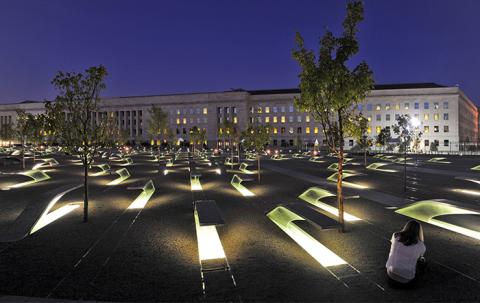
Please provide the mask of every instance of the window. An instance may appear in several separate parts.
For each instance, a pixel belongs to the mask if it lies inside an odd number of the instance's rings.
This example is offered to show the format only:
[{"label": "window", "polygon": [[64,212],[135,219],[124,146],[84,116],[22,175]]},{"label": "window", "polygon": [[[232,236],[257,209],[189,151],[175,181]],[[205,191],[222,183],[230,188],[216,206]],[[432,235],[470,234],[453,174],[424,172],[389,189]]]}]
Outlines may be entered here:
[{"label": "window", "polygon": [[305,120],[307,123],[310,122],[310,117],[308,114],[305,118]]},{"label": "window", "polygon": [[310,134],[310,127],[306,127],[305,132],[306,130],[306,134]]},{"label": "window", "polygon": [[183,124],[187,124],[187,119],[185,118],[183,118]]},{"label": "window", "polygon": [[385,106],[385,110],[390,110],[390,103],[387,103]]},{"label": "window", "polygon": [[182,131],[183,134],[186,134],[186,128],[183,128]]},{"label": "window", "polygon": [[293,127],[290,127],[289,129],[289,133],[292,134],[293,134],[294,130],[293,132]]},{"label": "window", "polygon": [[449,120],[449,114],[448,113],[444,113],[443,116],[443,120]]},{"label": "window", "polygon": [[449,108],[448,101],[444,101],[443,104],[443,109],[448,109]]},{"label": "window", "polygon": [[193,123],[193,118],[190,118],[189,121],[191,123]]},{"label": "window", "polygon": [[409,109],[409,103],[404,103],[404,109],[407,110]]},{"label": "window", "polygon": [[302,127],[298,127],[297,130],[297,134],[301,134],[302,132]]},{"label": "window", "polygon": [[297,116],[297,122],[300,122],[298,123],[302,122],[302,117],[301,116]]},{"label": "window", "polygon": [[180,124],[180,118],[176,118],[176,124]]},{"label": "window", "polygon": [[265,113],[270,113],[270,109],[267,105],[267,107],[265,107]]},{"label": "window", "polygon": [[362,111],[363,107],[363,105],[362,104],[358,104],[357,109],[358,107],[358,111]]},{"label": "window", "polygon": [[289,121],[290,123],[294,122],[294,117],[293,116],[289,116]]},{"label": "window", "polygon": [[372,131],[370,126],[368,127],[367,128],[367,132],[369,135]]},{"label": "window", "polygon": [[449,127],[450,126],[446,125],[444,127],[444,133],[448,133],[449,131]]},{"label": "window", "polygon": [[281,111],[282,113],[285,112],[285,106],[281,106]]},{"label": "window", "polygon": [[434,132],[437,133],[439,132],[439,126],[434,126]]},{"label": "window", "polygon": [[386,114],[386,121],[390,121],[390,114]]},{"label": "window", "polygon": [[318,127],[314,127],[314,134],[318,134]]},{"label": "window", "polygon": [[289,107],[289,112],[294,112],[294,107],[295,106],[291,105]]},{"label": "window", "polygon": [[196,119],[197,123],[201,123],[200,118],[198,118]]},{"label": "window", "polygon": [[429,146],[429,140],[425,140],[424,142],[424,146],[427,147]]},{"label": "window", "polygon": [[381,121],[381,114],[377,114],[376,117],[376,121]]},{"label": "window", "polygon": [[238,122],[238,118],[235,116],[233,119],[234,124],[237,124]]},{"label": "window", "polygon": [[177,127],[176,132],[176,134],[180,134],[180,131]]},{"label": "window", "polygon": [[269,117],[267,117],[269,116],[265,117],[265,123],[269,123],[270,121]]},{"label": "window", "polygon": [[438,102],[434,102],[434,106],[433,104],[434,109],[439,109],[439,103]]},{"label": "window", "polygon": [[429,133],[429,126],[424,126],[424,133]]},{"label": "window", "polygon": [[395,104],[395,110],[400,110],[400,104],[396,103],[398,104]]},{"label": "window", "polygon": [[273,112],[276,113],[277,112],[277,108],[275,105],[273,108]]},{"label": "window", "polygon": [[429,120],[429,114],[424,114],[424,120],[427,121]]},{"label": "window", "polygon": [[381,106],[382,105],[378,104],[375,106],[375,110],[377,110],[377,111],[381,110]]},{"label": "window", "polygon": [[444,146],[447,147],[449,146],[449,140],[444,140]]},{"label": "window", "polygon": [[376,126],[376,133],[379,134],[380,134],[381,130],[381,126]]},{"label": "window", "polygon": [[258,107],[257,109],[257,113],[261,114],[262,112],[262,107]]},{"label": "window", "polygon": [[354,141],[353,140],[349,140],[349,146],[353,146]]},{"label": "window", "polygon": [[273,118],[273,123],[277,123],[277,118],[275,115]]},{"label": "window", "polygon": [[237,108],[236,107],[232,107],[234,115],[235,114],[237,114]]},{"label": "window", "polygon": [[281,127],[281,133],[284,134],[285,132],[285,127]]},{"label": "window", "polygon": [[373,119],[372,118],[370,114],[367,118],[367,119],[369,122]]},{"label": "window", "polygon": [[[178,114],[176,115],[180,115],[180,109],[177,109],[176,113]],[[120,113],[123,115],[123,112]]]},{"label": "window", "polygon": [[395,114],[395,120],[396,122],[399,118],[399,114]]},{"label": "window", "polygon": [[278,131],[276,127],[273,128],[273,133],[276,134],[277,134]]},{"label": "window", "polygon": [[429,103],[428,102],[424,102],[424,109],[429,109]]},{"label": "window", "polygon": [[285,116],[281,116],[281,123],[285,123]]},{"label": "window", "polygon": [[195,108],[196,114],[200,114],[200,108],[196,108],[196,110]]},{"label": "window", "polygon": [[420,103],[416,102],[414,104],[414,109],[419,109],[419,104]]},{"label": "window", "polygon": [[371,105],[373,104],[367,104],[367,111],[372,111],[373,106]]},{"label": "window", "polygon": [[439,120],[439,115],[440,114],[436,113],[434,115],[434,120],[437,121]]},{"label": "window", "polygon": [[191,116],[194,112],[194,109],[192,108],[190,108],[189,112]]},{"label": "window", "polygon": [[206,115],[208,114],[208,110],[207,107],[204,107],[203,110],[203,114]]}]

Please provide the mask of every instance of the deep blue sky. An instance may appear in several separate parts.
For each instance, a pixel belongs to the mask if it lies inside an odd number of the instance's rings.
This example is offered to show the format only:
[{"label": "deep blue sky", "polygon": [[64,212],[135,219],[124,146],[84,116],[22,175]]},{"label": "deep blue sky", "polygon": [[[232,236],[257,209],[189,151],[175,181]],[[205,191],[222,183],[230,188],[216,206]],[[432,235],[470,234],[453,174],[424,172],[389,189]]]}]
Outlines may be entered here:
[{"label": "deep blue sky", "polygon": [[[345,0],[294,0],[207,1],[203,0],[179,1],[60,0],[0,0],[0,103],[27,100],[51,99],[56,95],[50,83],[57,70],[82,71],[89,66],[103,64],[110,71],[104,96],[146,95],[183,92],[220,91],[235,88],[255,89],[296,87],[298,83],[298,67],[291,57],[295,31],[301,32],[310,48],[318,48],[318,39],[326,27],[338,32],[345,13]],[[458,84],[474,102],[480,103],[480,83],[479,79],[480,59],[480,0],[365,0],[365,19],[361,26],[359,37],[361,50],[357,58],[365,59],[373,69],[377,83],[432,82],[448,85]]]}]

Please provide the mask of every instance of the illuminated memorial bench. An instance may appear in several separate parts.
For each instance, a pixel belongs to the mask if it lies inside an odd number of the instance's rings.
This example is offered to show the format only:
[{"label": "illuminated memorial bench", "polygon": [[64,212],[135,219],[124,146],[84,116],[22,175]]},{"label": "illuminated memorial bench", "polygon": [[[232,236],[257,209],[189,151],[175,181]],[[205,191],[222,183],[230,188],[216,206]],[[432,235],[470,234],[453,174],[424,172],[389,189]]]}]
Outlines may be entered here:
[{"label": "illuminated memorial bench", "polygon": [[247,154],[246,160],[249,161],[253,161],[257,160],[257,156],[254,154],[249,154],[248,156]]},{"label": "illuminated memorial bench", "polygon": [[[326,190],[319,187],[311,187],[308,189],[299,196],[300,199],[313,205],[314,206],[319,208],[337,217],[338,217],[338,208],[335,207],[321,201],[321,199],[328,197],[335,197],[336,195]],[[346,212],[344,212],[344,217],[345,221],[349,222],[360,221],[361,219]]]},{"label": "illuminated memorial bench", "polygon": [[190,175],[191,190],[194,191],[201,191],[202,189],[202,187],[200,181],[201,174],[197,172],[192,172]]},{"label": "illuminated memorial bench", "polygon": [[451,162],[449,161],[444,161],[448,159],[444,157],[435,157],[430,159],[426,161],[428,162],[435,163],[447,164],[451,164]]},{"label": "illuminated memorial bench", "polygon": [[[342,180],[344,180],[350,177],[363,175],[364,174],[358,173],[354,173],[356,172],[344,170],[342,176]],[[349,182],[343,181],[343,185],[344,184],[348,186],[362,189],[368,188],[365,186]],[[333,182],[337,182],[338,175],[338,171],[327,177],[327,179],[328,181]]]},{"label": "illuminated memorial bench", "polygon": [[91,174],[93,176],[97,176],[104,175],[111,172],[111,169],[109,165],[107,164],[100,164],[96,165],[92,165],[92,168],[97,168],[101,171]]},{"label": "illuminated memorial bench", "polygon": [[339,228],[339,223],[336,221],[302,204],[295,204],[293,205],[282,205],[278,206],[268,213],[267,212],[267,217],[272,221],[318,262],[325,267],[335,266],[347,264],[348,263],[319,242],[306,231],[301,228],[296,222],[301,222],[306,221],[322,229],[334,229]]},{"label": "illuminated memorial bench", "polygon": [[372,170],[386,172],[398,172],[395,170],[382,168],[385,166],[393,164],[391,163],[380,162],[376,162],[367,166],[366,168]]},{"label": "illuminated memorial bench", "polygon": [[311,162],[321,163],[326,162],[322,159],[324,158],[320,156],[313,156],[315,157],[310,157],[309,160]]},{"label": "illuminated memorial bench", "polygon": [[125,162],[120,165],[125,166],[131,165],[133,164],[133,160],[129,157],[126,157],[124,158],[120,161],[124,161]]},{"label": "illuminated memorial bench", "polygon": [[292,156],[292,158],[299,159],[303,159],[307,157],[308,156],[306,156],[301,153],[294,153]]},{"label": "illuminated memorial bench", "polygon": [[121,183],[130,177],[130,175],[129,171],[125,168],[122,168],[114,172],[120,176],[116,179],[108,183],[107,185],[117,185]]},{"label": "illuminated memorial bench", "polygon": [[473,167],[472,166],[471,170],[480,170],[480,165],[478,165]]},{"label": "illuminated memorial bench", "polygon": [[142,187],[137,187],[127,188],[130,189],[141,189],[142,191],[133,202],[129,205],[128,209],[140,209],[144,208],[155,191],[155,188],[152,180],[150,180]]},{"label": "illuminated memorial bench", "polygon": [[[331,164],[326,168],[331,171],[336,171],[334,172],[338,171],[338,163],[336,162]],[[344,162],[343,165],[344,166],[351,164],[352,163]]]},{"label": "illuminated memorial bench", "polygon": [[248,167],[250,165],[244,162],[242,164],[241,162],[239,169],[242,173],[249,174],[254,174],[257,172],[255,171],[249,170]]},{"label": "illuminated memorial bench", "polygon": [[205,275],[211,272],[224,271],[229,273],[234,286],[236,286],[235,280],[231,272],[231,269],[222,244],[218,234],[217,227],[225,224],[225,223],[215,201],[213,200],[199,200],[194,202],[194,216],[197,239],[202,286],[203,291],[205,295]]},{"label": "illuminated memorial bench", "polygon": [[233,157],[233,161],[230,157],[227,157],[225,160],[224,164],[227,166],[238,165],[239,163],[239,158],[237,157]]},{"label": "illuminated memorial bench", "polygon": [[[447,203],[451,201],[440,199],[434,199],[430,200],[425,200],[417,202],[395,211],[398,213],[414,219],[434,225],[475,239],[480,240],[480,214],[479,212],[459,207],[453,204]],[[473,215],[478,216],[475,221],[474,225],[475,229],[471,229],[447,222],[441,219],[449,216],[447,215]]]},{"label": "illuminated memorial bench", "polygon": [[26,176],[32,179],[32,180],[19,183],[8,186],[7,189],[12,188],[18,188],[33,184],[50,179],[50,176],[48,175],[44,172],[40,170],[29,170],[31,171],[22,172],[18,173],[18,174]]},{"label": "illuminated memorial bench", "polygon": [[272,160],[286,160],[290,159],[283,154],[276,154],[272,156],[271,159]]},{"label": "illuminated memorial bench", "polygon": [[35,164],[32,168],[32,170],[34,170],[45,167],[46,166],[52,167],[54,166],[58,166],[59,164],[60,163],[56,160],[52,158],[47,158],[45,159],[41,159],[42,162],[40,163]]},{"label": "illuminated memorial bench", "polygon": [[252,179],[244,179],[240,177],[236,174],[234,174],[231,181],[231,185],[244,196],[254,196],[255,194],[246,188],[242,183],[244,181],[252,181]]}]

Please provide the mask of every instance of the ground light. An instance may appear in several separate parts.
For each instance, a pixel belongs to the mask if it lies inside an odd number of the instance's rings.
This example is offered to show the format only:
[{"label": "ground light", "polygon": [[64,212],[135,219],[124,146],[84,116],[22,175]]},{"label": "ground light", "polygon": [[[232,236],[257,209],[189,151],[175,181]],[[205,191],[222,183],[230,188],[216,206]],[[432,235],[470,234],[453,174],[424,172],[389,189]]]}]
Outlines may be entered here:
[{"label": "ground light", "polygon": [[82,187],[84,185],[78,185],[63,192],[57,195],[51,200],[46,208],[31,230],[30,235],[37,231],[49,224],[64,216],[74,210],[81,206],[78,204],[68,204],[59,208],[55,210],[50,213],[49,212],[58,201],[66,194],[74,190]]},{"label": "ground light", "polygon": [[31,171],[21,172],[18,174],[23,175],[32,178],[33,180],[15,184],[13,185],[8,186],[8,188],[18,188],[43,181],[50,179],[50,176],[48,175],[44,172],[40,170],[29,170]]},{"label": "ground light", "polygon": [[242,173],[247,174],[254,174],[258,173],[256,171],[252,171],[248,169],[249,164],[248,164],[244,162],[240,164],[239,169]]},{"label": "ground light", "polygon": [[255,194],[249,190],[243,185],[241,183],[245,180],[240,177],[236,174],[232,177],[231,184],[232,186],[244,196],[255,196]]},{"label": "ground light", "polygon": [[35,164],[32,168],[32,170],[36,170],[43,167],[47,165],[51,167],[54,166],[58,166],[59,164],[60,163],[56,160],[52,158],[48,158],[46,159],[41,159],[42,162],[40,163]]},{"label": "ground light", "polygon": [[198,215],[197,211],[195,211],[195,223],[197,236],[199,255],[200,260],[203,261],[217,259],[222,259],[226,258],[226,256],[221,242],[215,225],[200,226]]},{"label": "ground light", "polygon": [[391,165],[391,163],[377,162],[371,164],[366,167],[368,169],[377,171],[393,173],[398,172],[395,170],[382,168],[382,167],[387,165]]},{"label": "ground light", "polygon": [[[343,184],[347,186],[360,189],[364,189],[369,188],[366,186],[357,184],[349,182],[343,181]],[[349,177],[361,175],[361,174],[349,171],[343,171],[342,181]],[[335,172],[327,178],[327,180],[333,182],[337,182],[338,174],[338,172]]]},{"label": "ground light", "polygon": [[478,165],[473,167],[472,166],[471,170],[480,170],[480,165]]},{"label": "ground light", "polygon": [[99,164],[97,165],[92,165],[92,167],[96,167],[100,169],[100,172],[90,174],[92,175],[90,176],[98,176],[108,174],[106,173],[110,170],[110,166],[107,164]]},{"label": "ground light", "polygon": [[[325,203],[320,201],[323,198],[328,197],[332,197],[336,196],[336,195],[328,191],[318,187],[311,187],[301,194],[299,198],[327,212],[337,217],[339,212],[337,208]],[[346,212],[344,212],[344,220],[348,222],[361,221],[361,219]]]},{"label": "ground light", "polygon": [[480,196],[480,192],[479,191],[463,189],[453,189],[453,191],[474,196]]},{"label": "ground light", "polygon": [[428,160],[427,161],[427,162],[438,163],[446,164],[450,164],[452,163],[448,161],[444,161],[448,159],[447,158],[441,157],[435,157],[433,158],[432,158]]},{"label": "ground light", "polygon": [[328,267],[346,264],[348,263],[334,253],[311,236],[294,223],[297,221],[305,221],[304,219],[293,212],[282,206],[278,206],[266,215],[271,220],[317,261],[323,266]]},{"label": "ground light", "polygon": [[136,199],[132,202],[128,208],[129,209],[140,209],[144,208],[155,191],[155,188],[152,180],[149,180],[143,187],[137,188],[130,188],[133,189],[142,189],[142,191]]},{"label": "ground light", "polygon": [[130,175],[129,171],[125,168],[122,168],[114,172],[120,176],[116,179],[108,183],[107,185],[111,186],[120,184],[121,183],[130,177]]},{"label": "ground light", "polygon": [[197,174],[193,173],[190,175],[191,189],[193,191],[201,191],[202,189],[202,187],[200,181],[201,174]]},{"label": "ground light", "polygon": [[435,217],[447,215],[480,215],[479,212],[458,207],[452,204],[445,203],[446,200],[424,200],[412,204],[406,207],[396,210],[397,213],[410,217],[414,219],[428,223],[470,237],[477,239],[480,239],[480,232],[436,219]]}]

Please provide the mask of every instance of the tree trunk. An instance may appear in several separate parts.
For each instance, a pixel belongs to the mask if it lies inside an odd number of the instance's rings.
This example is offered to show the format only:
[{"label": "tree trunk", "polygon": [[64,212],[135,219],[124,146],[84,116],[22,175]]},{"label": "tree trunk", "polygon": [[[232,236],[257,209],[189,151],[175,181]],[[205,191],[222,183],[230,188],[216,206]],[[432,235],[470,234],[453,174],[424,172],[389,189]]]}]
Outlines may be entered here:
[{"label": "tree trunk", "polygon": [[341,113],[338,111],[339,127],[339,154],[338,163],[337,186],[337,199],[338,203],[339,221],[341,228],[341,232],[345,232],[344,215],[344,205],[342,188],[343,170],[344,151],[343,128]]},{"label": "tree trunk", "polygon": [[260,169],[260,154],[257,154],[257,164],[258,168],[257,170],[258,178],[259,183],[260,181],[260,174],[261,176]]},{"label": "tree trunk", "polygon": [[158,146],[157,151],[157,155],[158,169],[158,173],[160,176],[160,165],[161,167],[160,162],[160,146]]},{"label": "tree trunk", "polygon": [[364,166],[367,167],[367,160],[366,153],[366,149],[364,149]]},{"label": "tree trunk", "polygon": [[232,141],[230,138],[230,142],[231,156],[231,169],[235,168],[234,167],[233,154],[234,153],[233,148]]},{"label": "tree trunk", "polygon": [[25,170],[25,142],[23,142],[22,147],[22,169]]},{"label": "tree trunk", "polygon": [[85,224],[88,220],[88,165],[87,158],[85,155],[84,160],[84,212],[83,221]]}]

